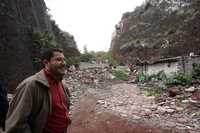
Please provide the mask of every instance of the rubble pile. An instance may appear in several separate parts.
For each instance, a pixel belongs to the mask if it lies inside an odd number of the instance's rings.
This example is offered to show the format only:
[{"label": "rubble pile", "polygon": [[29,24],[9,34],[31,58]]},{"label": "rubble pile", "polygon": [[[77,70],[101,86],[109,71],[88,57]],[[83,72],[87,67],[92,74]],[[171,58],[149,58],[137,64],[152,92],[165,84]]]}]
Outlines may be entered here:
[{"label": "rubble pile", "polygon": [[66,82],[71,93],[72,99],[72,104],[78,101],[79,97],[82,94],[86,91],[91,91],[95,92],[99,89],[104,88],[104,89],[108,87],[111,82],[110,81],[114,78],[112,74],[109,71],[109,69],[100,67],[95,67],[91,68],[86,68],[82,70],[70,72],[71,73],[66,74],[65,78],[64,76],[65,82]]},{"label": "rubble pile", "polygon": [[124,83],[125,84],[119,84],[113,85],[111,89],[112,95],[109,97],[105,98],[102,100],[98,100],[98,102],[97,103],[102,105],[105,108],[113,111],[116,113],[117,113],[123,117],[130,118],[134,120],[137,120],[142,119],[143,115],[145,117],[151,114],[151,112],[150,107],[151,109],[153,104],[154,106],[154,98],[152,97],[147,97],[143,94],[140,91],[136,86],[137,85],[132,85]]},{"label": "rubble pile", "polygon": [[[167,129],[175,129],[181,131],[181,133],[196,133],[200,132],[200,94],[200,89],[197,87],[188,87],[186,88],[178,86],[170,89],[160,97],[158,99],[154,96],[149,97],[145,95],[142,88],[146,86],[141,85],[122,83],[119,84],[113,83],[113,77],[109,70],[105,68],[89,68],[82,70],[73,72],[64,78],[67,84],[72,95],[72,105],[80,100],[80,96],[85,93],[91,93],[95,96],[97,100],[96,104],[96,108],[99,113],[107,111],[112,112],[119,115],[124,118],[134,121],[149,121],[153,124],[160,126]],[[175,92],[175,94],[170,94],[171,92]],[[176,91],[169,91],[174,90]],[[73,111],[73,105],[72,108]]]},{"label": "rubble pile", "polygon": [[[195,133],[200,132],[200,86],[195,86],[197,87],[192,86],[190,87],[176,86],[172,86],[174,87],[167,88],[167,91],[159,97],[155,98],[155,104],[157,107],[155,111],[154,110],[155,116],[161,117],[158,119],[162,120],[159,122],[163,122],[164,125],[171,127],[175,127],[182,130],[187,130],[193,133],[194,132]],[[144,86],[140,86],[141,89],[146,87]]]},{"label": "rubble pile", "polygon": [[[99,100],[98,103],[106,109],[112,110],[123,117],[136,121],[149,121],[154,124],[157,125],[164,127],[162,128],[171,129],[177,129],[183,133],[187,132],[192,133],[196,133],[200,132],[200,111],[199,102],[198,104],[191,101],[189,97],[188,96],[189,100],[184,99],[181,95],[177,96],[177,98],[164,95],[160,99],[160,101],[156,101],[155,97],[153,96],[148,97],[144,95],[144,93],[135,85],[126,84],[123,84],[119,85],[114,85],[111,90],[112,90],[112,96],[108,97],[103,100]],[[191,92],[192,88],[188,88],[185,90]],[[182,100],[179,99],[182,98]]]}]

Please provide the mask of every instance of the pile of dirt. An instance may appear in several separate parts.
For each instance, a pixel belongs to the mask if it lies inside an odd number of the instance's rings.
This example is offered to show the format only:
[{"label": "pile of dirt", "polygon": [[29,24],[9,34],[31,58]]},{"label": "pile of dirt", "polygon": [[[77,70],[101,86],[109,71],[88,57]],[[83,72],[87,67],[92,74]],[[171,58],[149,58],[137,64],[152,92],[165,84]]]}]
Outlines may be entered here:
[{"label": "pile of dirt", "polygon": [[157,126],[153,125],[143,122],[138,121],[138,122],[129,121],[129,120],[113,114],[109,112],[99,112],[96,106],[97,99],[92,95],[88,93],[81,97],[81,98],[80,102],[76,104],[74,110],[71,112],[73,112],[72,119],[72,123],[69,128],[69,133],[178,133],[178,132],[174,130],[170,130],[162,129]]}]

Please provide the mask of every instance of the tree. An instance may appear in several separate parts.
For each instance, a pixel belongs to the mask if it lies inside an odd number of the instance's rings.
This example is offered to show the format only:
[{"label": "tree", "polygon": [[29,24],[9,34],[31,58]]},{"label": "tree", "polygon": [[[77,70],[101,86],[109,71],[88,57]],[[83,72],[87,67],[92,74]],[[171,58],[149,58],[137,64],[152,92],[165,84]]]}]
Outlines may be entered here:
[{"label": "tree", "polygon": [[84,52],[83,50],[83,53],[86,54],[88,53],[87,46],[87,45],[84,45],[83,48]]},{"label": "tree", "polygon": [[113,57],[111,52],[109,50],[108,52],[104,54],[103,58],[104,58],[105,61],[106,59],[108,64],[117,65],[120,63],[116,61]]}]

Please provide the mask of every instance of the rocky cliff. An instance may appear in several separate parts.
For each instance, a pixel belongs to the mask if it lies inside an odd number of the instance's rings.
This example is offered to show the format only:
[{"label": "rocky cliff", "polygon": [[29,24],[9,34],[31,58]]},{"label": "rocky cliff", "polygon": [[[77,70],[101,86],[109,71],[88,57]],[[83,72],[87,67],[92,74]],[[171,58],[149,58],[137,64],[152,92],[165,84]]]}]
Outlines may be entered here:
[{"label": "rocky cliff", "polygon": [[[63,48],[67,56],[71,56],[79,53],[72,35],[68,34],[63,34],[64,32],[59,29],[50,19],[49,15],[47,13],[47,9],[44,0],[1,0],[0,3],[0,45],[0,80],[2,85],[6,87],[9,91],[13,91],[18,83],[27,76],[35,72],[33,62],[34,56],[38,53],[37,49],[34,49],[34,42],[31,35],[35,32],[48,32],[53,34],[55,39],[60,47]],[[55,29],[56,26],[56,31]]]},{"label": "rocky cliff", "polygon": [[121,21],[116,25],[116,29],[113,36],[111,45],[111,49],[113,54],[115,58],[124,62],[150,61],[153,61],[162,58],[178,56],[187,55],[192,52],[199,55],[200,49],[200,1],[198,0],[146,0],[143,5],[139,6],[132,12],[128,12],[123,14]]},{"label": "rocky cliff", "polygon": [[68,57],[80,55],[80,53],[78,49],[75,41],[74,36],[69,33],[65,31],[63,31],[60,29],[59,28],[56,24],[55,21],[53,21],[51,22],[52,26],[52,30],[55,37],[55,40],[59,46],[60,47],[64,50],[64,53],[66,57]]}]

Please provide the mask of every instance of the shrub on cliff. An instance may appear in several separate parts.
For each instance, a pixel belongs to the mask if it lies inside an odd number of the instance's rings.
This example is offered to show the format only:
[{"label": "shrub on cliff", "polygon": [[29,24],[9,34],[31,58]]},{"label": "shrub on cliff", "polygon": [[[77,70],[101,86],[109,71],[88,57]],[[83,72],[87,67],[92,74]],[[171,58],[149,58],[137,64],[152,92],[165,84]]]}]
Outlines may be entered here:
[{"label": "shrub on cliff", "polygon": [[35,32],[32,34],[32,38],[35,43],[41,47],[39,48],[47,48],[56,47],[56,43],[55,40],[54,40],[52,35],[48,32]]}]

